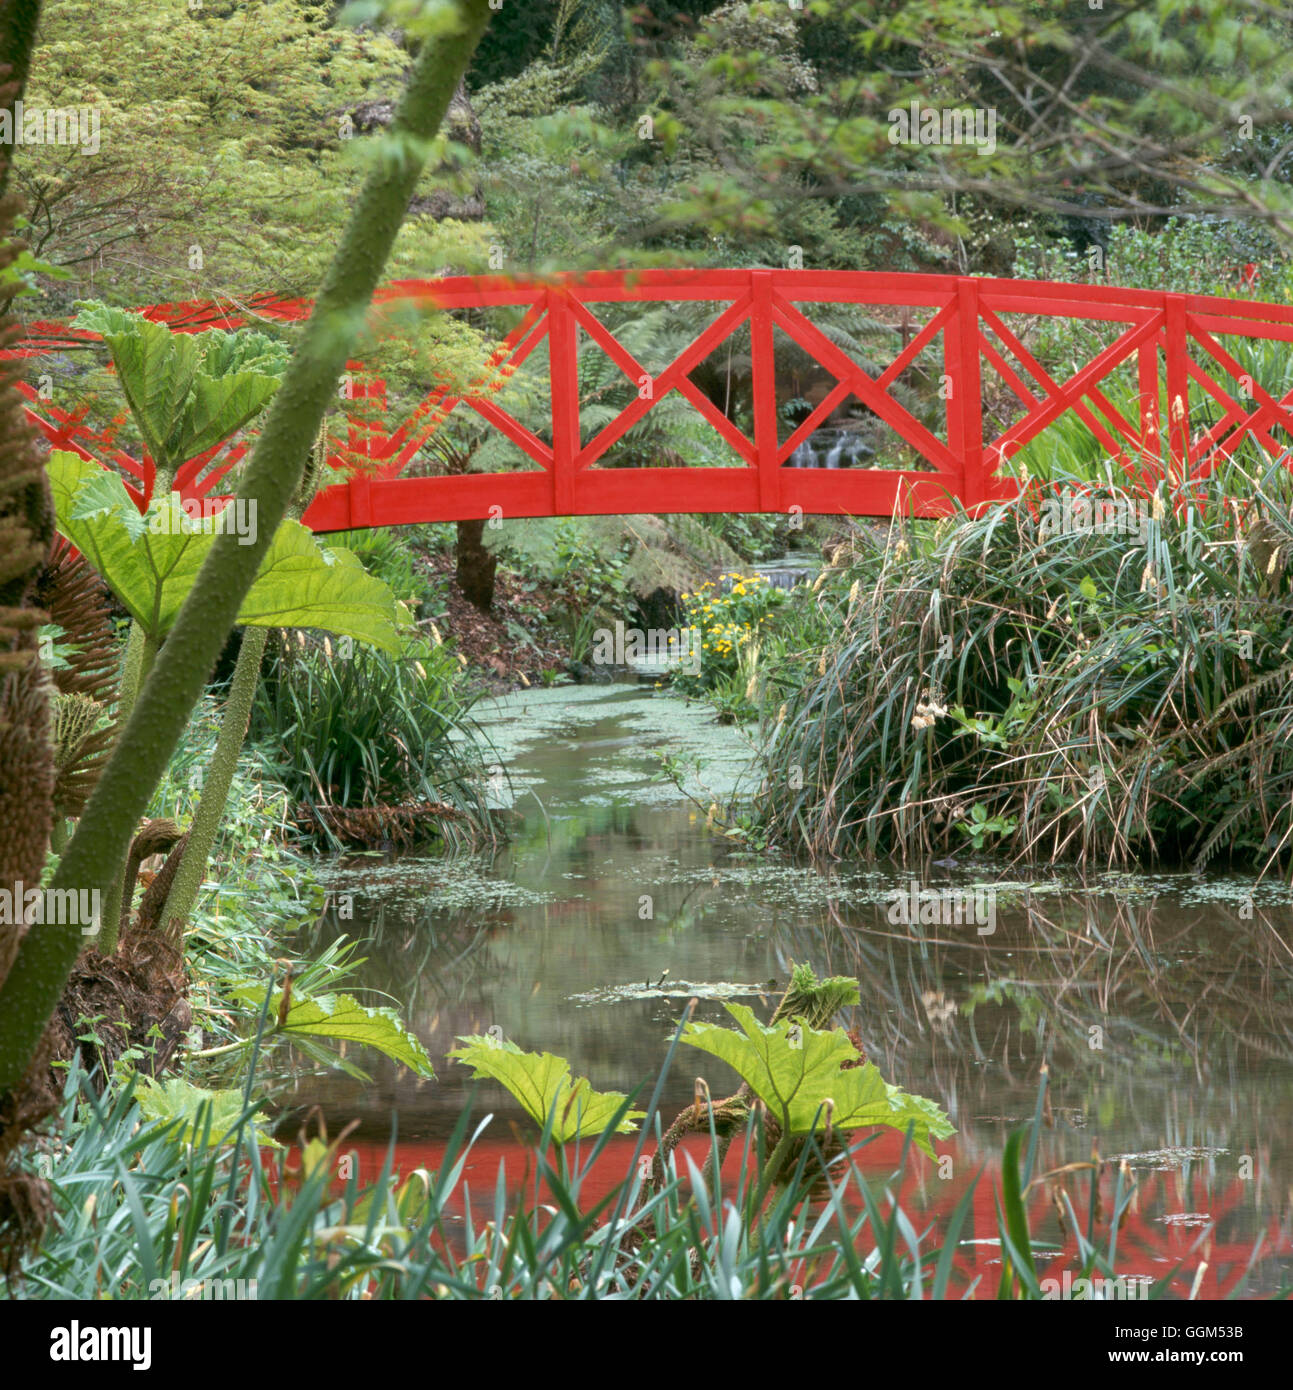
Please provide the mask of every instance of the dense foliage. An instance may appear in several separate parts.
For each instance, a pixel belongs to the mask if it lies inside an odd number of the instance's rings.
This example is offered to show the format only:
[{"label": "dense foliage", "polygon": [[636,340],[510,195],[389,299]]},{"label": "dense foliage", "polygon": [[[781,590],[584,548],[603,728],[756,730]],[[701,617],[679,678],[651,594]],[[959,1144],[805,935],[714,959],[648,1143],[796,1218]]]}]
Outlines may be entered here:
[{"label": "dense foliage", "polygon": [[777,835],[818,855],[946,852],[966,843],[1045,860],[1070,855],[1099,866],[1160,857],[1203,864],[1219,853],[1258,867],[1286,855],[1291,836],[1289,662],[1293,623],[1288,557],[1293,533],[1288,475],[1278,464],[1247,478],[1238,462],[1202,483],[1150,492],[1063,476],[978,519],[897,526],[884,547],[867,546],[832,579],[837,594],[847,592],[817,664],[779,706],[764,706],[773,727],[763,806]]},{"label": "dense foliage", "polygon": [[[655,1099],[596,1090],[561,1058],[471,1031],[449,1056],[510,1091],[536,1130],[533,1202],[499,1188],[491,1222],[478,1226],[460,1180],[475,1137],[464,1114],[435,1174],[335,1179],[342,1141],[316,1138],[275,1172],[263,1108],[310,1065],[371,1080],[347,1047],[370,1048],[429,1082],[433,1063],[397,1011],[347,989],[353,946],[297,956],[292,933],[321,907],[303,845],[452,848],[497,841],[501,820],[485,789],[489,751],[470,718],[480,679],[454,640],[557,638],[571,675],[587,677],[597,633],[626,622],[697,633],[698,665],[671,673],[674,688],[759,731],[766,772],[756,805],[733,817],[698,797],[707,829],[816,858],[973,852],[1103,865],[1165,860],[1285,869],[1293,842],[1293,488],[1284,458],[1243,451],[1207,479],[1129,482],[1069,413],[1010,462],[1027,486],[1018,502],[941,522],[846,527],[787,517],[474,518],[432,535],[361,534],[324,546],[300,524],[336,439],[337,380],[359,358],[386,378],[393,415],[441,386],[455,399],[517,318],[508,310],[366,315],[379,278],[672,265],[977,272],[1290,299],[1292,22],[1285,6],[1020,0],[693,0],[635,9],[616,0],[317,4],[307,0],[68,0],[44,8],[37,47],[5,31],[10,86],[35,107],[92,110],[96,147],[30,141],[0,174],[23,198],[26,247],[0,250],[0,310],[89,329],[99,341],[56,340],[39,398],[156,466],[156,496],[137,506],[122,476],[62,451],[39,474],[17,408],[5,413],[0,535],[5,535],[0,768],[29,804],[2,804],[14,875],[105,893],[104,933],[91,948],[67,922],[0,940],[0,1247],[8,1292],[57,1297],[147,1298],[159,1279],[256,1279],[262,1297],[607,1298],[948,1297],[971,1187],[933,1245],[855,1163],[849,1132],[887,1126],[929,1159],[954,1130],[939,1104],[890,1084],[834,1018],[859,1000],[856,980],[798,968],[769,1023],[730,1003],[731,1026],[681,1020],[672,1042],[735,1068],[741,1089],[716,1102],[705,1085],[667,1128]],[[598,466],[641,469],[735,464],[736,454],[675,391],[625,433]],[[247,546],[191,523],[169,486],[186,459],[235,442],[247,448],[227,480],[269,520]],[[1040,1295],[1027,1209],[1046,1080],[1032,1125],[1006,1139],[997,1211],[1002,1297]],[[259,295],[317,297],[308,323],[190,335],[123,310],[142,303],[208,300],[253,307]],[[606,324],[653,377],[714,317],[712,303],[604,308]],[[412,475],[536,466],[486,419],[460,408],[411,461]],[[910,339],[911,316],[815,304],[820,332],[874,377]],[[1110,1213],[1051,1192],[1083,1275],[1115,1272],[1118,1229],[1132,1199],[1119,1174]],[[691,372],[694,385],[747,434],[756,409],[748,327]],[[578,407],[587,434],[611,422],[642,389],[585,334],[578,341]],[[55,517],[131,622],[120,642],[87,578],[71,597],[39,563]],[[497,400],[540,437],[551,430],[545,344],[499,386]],[[894,139],[909,103],[990,115],[991,141]],[[1020,336],[1046,362],[1087,359],[1108,325],[1042,318]],[[894,397],[931,428],[941,417],[943,363],[931,346],[893,384]],[[785,434],[813,409],[816,364],[784,343],[775,412]],[[1240,367],[1283,402],[1293,385],[1286,345],[1254,339],[1234,347]],[[747,568],[793,541],[819,575],[786,595]],[[62,993],[71,969],[97,984],[144,981],[131,1018],[117,992],[97,1014]],[[464,622],[437,551],[453,543],[486,573]],[[588,1199],[589,1175],[617,1134],[637,1147],[609,1198]],[[881,467],[912,463],[867,411],[844,422]],[[524,629],[491,611],[496,563],[532,603]],[[1130,360],[1103,387],[1128,419],[1146,405]],[[1190,418],[1207,429],[1227,410],[1195,383]],[[985,417],[1003,426],[1017,401],[989,379]],[[30,1135],[63,1089],[59,1137]],[[710,1144],[703,1171],[674,1150],[692,1134]],[[235,626],[242,630],[232,673],[215,659]],[[63,624],[32,606],[38,591],[62,600]]]}]

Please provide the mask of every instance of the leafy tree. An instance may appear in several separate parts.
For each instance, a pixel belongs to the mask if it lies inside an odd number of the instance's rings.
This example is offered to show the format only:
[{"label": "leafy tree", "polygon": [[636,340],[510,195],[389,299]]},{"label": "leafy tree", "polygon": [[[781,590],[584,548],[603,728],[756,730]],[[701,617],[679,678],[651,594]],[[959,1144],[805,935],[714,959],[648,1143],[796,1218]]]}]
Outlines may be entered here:
[{"label": "leafy tree", "polygon": [[[840,56],[816,69],[816,90],[792,102],[770,95],[754,24],[775,22],[778,5],[734,5],[716,13],[696,41],[701,64],[674,55],[656,65],[669,110],[685,133],[726,123],[728,150],[732,131],[761,127],[768,138],[726,161],[726,185],[709,177],[676,209],[681,216],[744,198],[762,216],[788,191],[833,205],[841,198],[879,197],[894,211],[945,234],[964,234],[960,203],[967,195],[998,209],[1120,221],[1181,211],[1265,219],[1288,235],[1293,204],[1281,169],[1288,158],[1287,115],[1292,81],[1285,58],[1291,29],[1288,8],[1257,3],[1128,3],[1112,0],[1095,9],[1082,1],[980,4],[965,0],[809,0],[804,25],[809,54],[821,58],[823,25]],[[913,102],[936,109],[985,108],[996,119],[995,144],[893,142],[889,113]],[[1272,155],[1263,165],[1248,156],[1255,139]]]},{"label": "leafy tree", "polygon": [[[157,0],[145,7],[128,0],[68,0],[47,12],[33,66],[29,105],[93,107],[99,112],[99,149],[92,155],[75,146],[25,145],[14,176],[29,208],[31,249],[74,275],[43,309],[45,315],[109,284],[120,302],[131,304],[246,294],[265,289],[288,295],[309,293],[323,272],[345,219],[346,201],[338,196],[353,180],[359,156],[362,107],[396,100],[408,72],[409,54],[385,32],[336,27],[326,7],[292,0],[190,6],[186,0]],[[467,225],[414,216],[401,231],[389,268],[392,275],[427,274],[446,262],[484,261],[486,239]],[[440,180],[428,172],[416,192],[428,195]]]}]

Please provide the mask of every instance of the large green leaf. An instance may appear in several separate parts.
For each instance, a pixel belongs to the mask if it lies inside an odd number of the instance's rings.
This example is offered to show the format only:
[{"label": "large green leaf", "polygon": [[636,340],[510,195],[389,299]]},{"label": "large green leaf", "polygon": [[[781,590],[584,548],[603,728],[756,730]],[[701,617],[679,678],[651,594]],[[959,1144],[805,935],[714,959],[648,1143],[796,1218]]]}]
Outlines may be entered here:
[{"label": "large green leaf", "polygon": [[[56,450],[47,463],[60,531],[84,554],[131,614],[150,635],[159,639],[169,630],[216,537],[212,526],[186,514],[176,493],[153,501],[145,515],[139,512],[118,475],[76,455]],[[308,530],[295,521],[282,522],[256,578],[243,603],[236,621],[246,625],[321,629],[395,652],[400,648],[398,604],[388,586],[368,574],[351,551],[323,549]]]},{"label": "large green leaf", "polygon": [[[210,1114],[209,1147],[216,1147],[229,1140],[246,1107],[242,1089],[206,1090],[175,1077],[160,1083],[150,1078],[140,1078],[136,1099],[144,1115],[149,1119],[163,1121],[182,1121],[173,1134],[181,1143],[192,1144],[201,1141],[206,1127],[208,1109]],[[280,1147],[277,1142],[257,1129],[253,1119],[248,1120],[246,1130],[248,1141],[262,1147]]]},{"label": "large green leaf", "polygon": [[83,308],[73,321],[73,326],[99,333],[111,353],[119,384],[147,450],[155,460],[169,460],[173,427],[184,413],[201,358],[201,349],[196,334],[174,334],[167,326],[109,306],[93,305]]},{"label": "large green leaf", "polygon": [[860,1058],[843,1030],[822,1031],[790,1019],[770,1028],[759,1023],[750,1007],[729,1002],[724,1005],[740,1027],[740,1032],[716,1024],[690,1023],[680,1040],[713,1054],[733,1067],[767,1105],[779,1125],[788,1117],[791,1133],[804,1134],[826,1127],[825,1101],[833,1101],[832,1125],[837,1130],[884,1124],[904,1132],[912,1125],[914,1142],[932,1157],[932,1139],[943,1139],[956,1132],[944,1112],[930,1100],[906,1093],[884,1081],[874,1064],[844,1067]]},{"label": "large green leaf", "polygon": [[229,438],[259,414],[274,393],[289,356],[285,346],[258,332],[212,330],[201,333],[177,333],[140,315],[101,304],[85,304],[73,324],[100,334],[111,354],[119,383],[145,445],[154,459],[172,468]]},{"label": "large green leaf", "polygon": [[320,545],[306,527],[295,521],[282,522],[257,578],[239,610],[238,623],[268,627],[315,628],[354,638],[397,654],[401,645],[398,629],[401,622],[399,604],[388,585],[368,573],[357,556],[343,549],[330,550]]},{"label": "large green leaf", "polygon": [[[501,1083],[513,1094],[537,1125],[543,1127],[552,1114],[552,1137],[555,1143],[566,1143],[576,1138],[600,1136],[612,1122],[625,1099],[623,1093],[594,1091],[586,1078],[573,1078],[567,1060],[547,1053],[539,1054],[525,1052],[510,1041],[475,1035],[458,1038],[461,1045],[447,1055],[475,1069],[474,1078],[488,1077]],[[616,1132],[633,1133],[645,1112],[628,1110],[616,1127]]]},{"label": "large green leaf", "polygon": [[209,378],[201,374],[196,377],[183,421],[183,434],[173,444],[174,456],[181,459],[191,458],[218,444],[241,429],[261,412],[278,387],[277,378],[256,373],[240,372],[224,378]]},{"label": "large green leaf", "polygon": [[[290,997],[285,1018],[279,1021],[284,996],[279,989],[270,999],[268,1015],[274,1022],[272,1031],[279,1036],[317,1037],[372,1047],[421,1076],[434,1077],[434,1068],[421,1042],[405,1029],[397,1013],[392,1009],[363,1006],[349,994]],[[248,986],[234,991],[234,996],[259,1013],[264,1001],[265,986]]]},{"label": "large green leaf", "polygon": [[286,344],[263,333],[246,330],[227,332],[220,330],[210,330],[201,335],[203,351],[202,373],[211,377],[222,377],[232,373],[253,371],[273,375],[281,374],[291,357]]}]

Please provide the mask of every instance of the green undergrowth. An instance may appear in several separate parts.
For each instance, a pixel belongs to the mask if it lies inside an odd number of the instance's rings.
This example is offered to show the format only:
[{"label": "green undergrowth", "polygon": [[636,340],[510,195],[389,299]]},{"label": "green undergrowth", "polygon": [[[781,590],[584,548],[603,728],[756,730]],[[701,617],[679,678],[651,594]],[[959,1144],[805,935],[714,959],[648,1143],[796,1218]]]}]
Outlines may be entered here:
[{"label": "green undergrowth", "polygon": [[1098,868],[1161,861],[1263,868],[1288,863],[1293,831],[1293,484],[1283,466],[1244,469],[1236,463],[1191,488],[1145,490],[1063,476],[973,520],[961,514],[937,525],[895,525],[887,545],[856,553],[829,578],[831,601],[808,600],[834,619],[834,629],[793,680],[765,693],[762,704],[769,746],[758,814],[771,840],[821,857],[890,854],[911,857],[971,847],[1039,861],[1068,858]]},{"label": "green undergrowth", "polygon": [[[208,1088],[236,1084],[256,1049],[264,1082],[272,1090],[304,1066],[333,1067],[365,1075],[319,1032],[308,1028],[305,1011],[310,1001],[321,1001],[333,1013],[352,997],[340,992],[361,962],[353,943],[337,943],[318,953],[294,946],[295,933],[316,921],[326,906],[327,891],[316,876],[316,859],[305,852],[291,816],[292,797],[252,749],[243,749],[203,889],[184,937],[193,1024],[180,1060],[187,1080]],[[200,796],[202,779],[218,729],[218,707],[210,696],[199,704],[150,807],[150,814],[188,822]],[[373,1019],[369,1040],[394,1055],[407,1048],[406,1030]],[[275,991],[269,1025],[257,1036],[257,1021],[267,989]],[[146,1047],[126,1059],[126,1071],[146,1058]],[[383,1002],[366,1000],[356,1008],[371,1008]]]},{"label": "green undergrowth", "polygon": [[[990,1238],[975,1226],[980,1171],[941,1221],[932,1225],[891,1198],[916,1155],[911,1137],[890,1174],[864,1175],[859,1162],[866,1140],[847,1149],[811,1132],[787,1164],[785,1145],[765,1148],[753,1109],[742,1117],[708,1106],[708,1162],[674,1151],[657,1170],[644,1155],[664,1141],[658,1084],[643,1113],[630,1110],[637,1097],[591,1095],[598,1113],[586,1136],[562,1122],[564,1062],[554,1057],[555,1090],[531,1152],[531,1179],[514,1191],[500,1178],[491,1197],[472,1203],[463,1174],[488,1124],[463,1111],[435,1170],[397,1171],[394,1141],[375,1180],[361,1183],[359,1162],[339,1141],[315,1136],[292,1154],[268,1152],[257,1129],[253,1071],[242,1093],[160,1118],[155,1100],[130,1080],[97,1097],[80,1074],[69,1076],[61,1132],[30,1160],[50,1181],[55,1213],[42,1243],[5,1289],[11,1297],[133,1300],[180,1297],[473,1300],[567,1300],[1034,1299],[1058,1296],[1060,1266],[1078,1280],[1118,1278],[1120,1227],[1136,1196],[1134,1178],[1115,1164],[1107,1210],[1093,1195],[1101,1164],[1073,1163],[1060,1175],[1064,1220],[1073,1237],[1062,1256],[1030,1227],[1030,1195],[1057,1176],[1035,1171],[1047,1084],[1043,1074],[1032,1122],[1012,1132],[1004,1146]],[[1162,1270],[1143,1297],[1171,1297],[1205,1257],[1202,1234],[1178,1265]],[[1002,1257],[990,1280],[964,1273],[964,1241],[987,1239],[1000,1246]],[[590,1182],[596,1164],[613,1159],[627,1175],[608,1192]],[[736,1180],[718,1176],[728,1141],[742,1157]],[[643,1124],[610,1155],[611,1138],[641,1117]],[[679,1028],[663,1065],[666,1072],[685,1033]]]},{"label": "green undergrowth", "polygon": [[300,633],[285,633],[273,644],[253,705],[250,738],[264,764],[283,786],[311,832],[336,848],[351,839],[379,841],[390,818],[421,807],[427,816],[416,824],[417,838],[455,845],[490,840],[493,832],[486,804],[484,757],[470,714],[475,697],[468,691],[462,667],[445,643],[418,637],[407,638],[397,656],[349,644],[310,642]]}]

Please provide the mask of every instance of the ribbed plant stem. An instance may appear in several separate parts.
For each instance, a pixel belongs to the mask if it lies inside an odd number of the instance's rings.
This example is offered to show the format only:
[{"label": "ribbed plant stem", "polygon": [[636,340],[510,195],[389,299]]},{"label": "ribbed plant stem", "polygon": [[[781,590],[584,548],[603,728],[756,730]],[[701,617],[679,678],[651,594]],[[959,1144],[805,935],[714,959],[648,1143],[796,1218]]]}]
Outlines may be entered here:
[{"label": "ribbed plant stem", "polygon": [[[250,545],[231,531],[218,535],[159,655],[53,878],[53,888],[106,891],[124,858],[136,826],[164,772],[301,479],[302,471],[414,192],[427,152],[491,13],[488,0],[457,0],[458,28],[423,45],[387,138],[387,158],[376,161],[359,197],[298,348],[265,417],[236,501],[255,502],[259,524]],[[0,992],[0,1093],[12,1091],[21,1081],[82,944],[79,926],[48,925],[27,934]]]},{"label": "ribbed plant stem", "polygon": [[[179,922],[179,940],[195,906],[226,804],[249,724],[269,630],[262,627],[244,627],[239,655],[223,711],[210,774],[205,781],[186,844],[180,851],[180,862],[160,918],[162,929],[168,933],[172,922]],[[320,428],[298,492],[287,511],[293,520],[300,521],[317,491],[327,460],[326,426]]]},{"label": "ribbed plant stem", "polygon": [[788,1113],[783,1116],[781,1134],[765,1164],[759,1185],[755,1194],[752,1208],[754,1219],[758,1220],[762,1211],[764,1203],[778,1176],[792,1147],[794,1138],[791,1132]]},{"label": "ribbed plant stem", "polygon": [[174,921],[184,925],[192,915],[224,811],[249,723],[268,635],[267,627],[244,627],[239,654],[222,715],[218,738],[178,867],[160,919],[161,929],[167,932]]},{"label": "ribbed plant stem", "polygon": [[117,728],[119,734],[129,717],[141,687],[144,674],[144,649],[146,638],[142,628],[137,622],[132,621],[127,641],[117,705]]},{"label": "ribbed plant stem", "polygon": [[[127,645],[117,711],[117,737],[118,743],[136,702],[138,694],[152,667],[157,649],[157,642],[147,635],[139,622],[132,622]],[[102,896],[99,935],[90,943],[103,954],[110,955],[117,949],[122,911],[129,911],[130,904],[123,904],[125,857],[124,851],[115,875]]]}]

